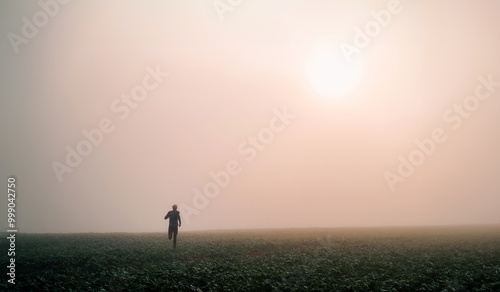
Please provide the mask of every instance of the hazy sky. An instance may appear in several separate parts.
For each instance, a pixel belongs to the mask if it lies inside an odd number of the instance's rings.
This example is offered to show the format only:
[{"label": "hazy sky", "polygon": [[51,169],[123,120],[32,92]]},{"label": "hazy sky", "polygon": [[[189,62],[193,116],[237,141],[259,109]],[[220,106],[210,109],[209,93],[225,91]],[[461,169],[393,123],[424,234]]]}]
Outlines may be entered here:
[{"label": "hazy sky", "polygon": [[[395,1],[215,0],[205,1],[70,1],[66,4],[48,0],[45,8],[36,1],[1,1],[0,156],[0,186],[5,193],[8,175],[18,176],[17,221],[20,232],[116,232],[166,231],[167,225],[162,216],[177,202],[184,223],[180,231],[208,229],[500,223],[500,11],[500,1]],[[6,199],[4,195],[0,216],[7,226]]]}]

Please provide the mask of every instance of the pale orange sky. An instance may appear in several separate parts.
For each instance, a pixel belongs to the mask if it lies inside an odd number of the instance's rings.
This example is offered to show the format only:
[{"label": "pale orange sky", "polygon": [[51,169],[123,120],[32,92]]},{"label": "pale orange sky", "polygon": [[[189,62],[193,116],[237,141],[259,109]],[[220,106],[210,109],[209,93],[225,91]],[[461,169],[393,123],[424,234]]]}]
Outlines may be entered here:
[{"label": "pale orange sky", "polygon": [[[8,33],[22,36],[23,16],[30,20],[42,9],[37,2],[1,2],[1,68],[0,128],[2,139],[0,158],[1,187],[5,189],[8,175],[15,174],[18,179],[17,219],[19,232],[133,232],[166,231],[164,216],[174,203],[181,205],[182,231],[207,229],[462,224],[500,224],[500,130],[500,86],[493,87],[489,99],[481,100],[456,129],[455,104],[461,104],[481,86],[480,93],[490,92],[477,78],[500,80],[500,1],[243,1],[219,17],[212,1],[76,1],[58,5],[59,11],[15,52]],[[347,44],[374,19],[373,14],[397,4],[400,10],[354,57],[356,61],[355,83],[349,76],[353,65],[331,66],[320,58],[318,64],[339,75],[334,78],[320,70],[311,76],[308,67],[317,56],[314,46],[321,40],[341,40]],[[74,149],[85,137],[82,131],[98,128],[102,119],[111,121],[113,128],[82,162],[59,180],[52,165],[55,161],[64,165],[68,146]],[[399,155],[406,159],[418,148],[414,141],[429,139],[435,129],[441,129],[446,138],[410,175],[391,189],[384,175],[388,171],[398,175]],[[222,171],[231,160],[242,170],[204,208],[195,208],[193,188],[202,189],[213,180],[209,173]],[[271,120],[284,109],[294,116],[252,160],[237,147],[269,126]],[[124,118],[112,104],[124,106],[119,97],[142,85],[145,77],[156,67],[169,74]],[[352,81],[355,85],[343,96],[324,96],[315,85],[320,82],[334,90]],[[6,208],[0,208],[0,217],[6,218]],[[250,141],[241,149],[250,149]]]}]

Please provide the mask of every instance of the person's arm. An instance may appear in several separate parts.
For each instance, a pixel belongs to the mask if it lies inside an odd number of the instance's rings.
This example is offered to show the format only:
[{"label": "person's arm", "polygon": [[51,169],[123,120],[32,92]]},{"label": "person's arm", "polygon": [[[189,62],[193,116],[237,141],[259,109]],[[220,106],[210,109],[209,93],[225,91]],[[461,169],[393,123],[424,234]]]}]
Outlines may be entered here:
[{"label": "person's arm", "polygon": [[181,226],[181,222],[180,211],[178,215],[179,227]]},{"label": "person's arm", "polygon": [[170,211],[169,211],[164,218],[164,220],[167,220],[170,216]]}]

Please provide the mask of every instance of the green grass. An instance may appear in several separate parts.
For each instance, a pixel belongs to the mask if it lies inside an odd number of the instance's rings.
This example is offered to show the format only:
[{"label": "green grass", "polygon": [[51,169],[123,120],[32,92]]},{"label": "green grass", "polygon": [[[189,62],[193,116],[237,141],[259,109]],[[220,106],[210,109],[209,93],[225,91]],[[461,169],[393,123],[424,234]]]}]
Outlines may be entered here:
[{"label": "green grass", "polygon": [[[16,286],[9,284],[5,275],[0,287],[23,291],[500,291],[500,226],[457,228],[453,227],[409,228],[334,229],[195,232],[184,232],[180,229],[177,251],[172,249],[172,244],[163,233],[129,234],[125,233],[95,234],[19,234],[16,243]],[[8,250],[5,238],[1,246],[2,250]]]}]

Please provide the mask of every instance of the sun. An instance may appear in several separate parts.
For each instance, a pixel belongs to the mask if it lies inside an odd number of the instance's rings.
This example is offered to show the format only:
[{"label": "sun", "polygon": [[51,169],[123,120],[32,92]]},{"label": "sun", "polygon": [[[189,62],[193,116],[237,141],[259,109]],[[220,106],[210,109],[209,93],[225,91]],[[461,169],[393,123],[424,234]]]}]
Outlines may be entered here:
[{"label": "sun", "polygon": [[350,61],[345,57],[340,45],[345,38],[341,36],[329,36],[316,39],[312,43],[306,55],[305,66],[307,76],[312,87],[321,95],[330,99],[336,99],[347,96],[354,91],[361,81],[362,73],[362,63],[361,56],[351,56]]}]

